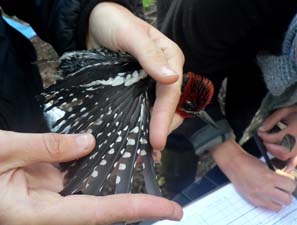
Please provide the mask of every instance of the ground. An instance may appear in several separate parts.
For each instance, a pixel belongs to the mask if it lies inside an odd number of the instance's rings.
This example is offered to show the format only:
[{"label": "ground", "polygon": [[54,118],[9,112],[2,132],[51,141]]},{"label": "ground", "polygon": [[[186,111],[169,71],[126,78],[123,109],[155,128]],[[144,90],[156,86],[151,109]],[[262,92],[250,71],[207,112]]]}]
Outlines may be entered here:
[{"label": "ground", "polygon": [[[50,45],[44,42],[37,37],[34,37],[32,41],[36,49],[38,56],[37,63],[40,69],[41,75],[44,81],[44,86],[47,87],[55,81],[55,76],[54,76],[58,63],[58,57],[56,53]],[[204,155],[199,156],[199,160],[197,162],[198,166],[197,173],[197,178],[203,176],[214,164],[209,156],[206,152]],[[133,192],[137,193],[144,191],[143,180],[142,176],[141,169],[138,169],[134,178]],[[154,25],[156,24],[156,9],[154,5],[146,10],[145,14],[149,22]],[[166,182],[160,174],[160,165],[157,165],[156,168],[158,179],[159,184],[162,188],[163,194],[168,197],[168,193],[164,186]],[[104,191],[105,194],[112,193],[114,181],[112,178],[111,181],[105,186]]]}]

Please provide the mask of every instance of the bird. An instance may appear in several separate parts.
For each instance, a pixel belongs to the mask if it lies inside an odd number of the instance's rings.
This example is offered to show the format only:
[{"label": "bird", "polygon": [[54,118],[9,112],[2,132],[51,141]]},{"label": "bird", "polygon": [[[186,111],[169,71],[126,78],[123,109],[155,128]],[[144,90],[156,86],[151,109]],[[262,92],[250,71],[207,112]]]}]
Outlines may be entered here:
[{"label": "bird", "polygon": [[[130,193],[135,169],[139,158],[142,164],[146,193],[161,197],[161,192],[157,182],[153,159],[151,154],[152,150],[149,140],[150,109],[153,104],[155,82],[147,75],[134,57],[124,52],[114,52],[105,48],[68,52],[61,56],[57,72],[57,82],[44,90],[37,98],[50,131],[64,134],[77,133],[92,133],[96,140],[96,146],[90,154],[80,159],[60,165],[61,170],[66,173],[64,189],[60,193],[64,195],[79,194],[101,195],[105,183],[114,175],[116,175],[114,193]],[[184,118],[199,117],[216,127],[214,122],[204,109],[211,101],[214,91],[213,82],[202,76],[189,72],[184,75],[181,89],[182,93],[176,112]]]}]

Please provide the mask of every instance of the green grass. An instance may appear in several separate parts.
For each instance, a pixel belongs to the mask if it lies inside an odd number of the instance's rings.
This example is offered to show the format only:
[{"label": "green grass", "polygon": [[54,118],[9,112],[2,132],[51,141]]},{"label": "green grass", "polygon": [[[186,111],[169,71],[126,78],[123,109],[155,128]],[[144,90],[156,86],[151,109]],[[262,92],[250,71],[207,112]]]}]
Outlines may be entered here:
[{"label": "green grass", "polygon": [[144,8],[148,8],[149,7],[153,4],[154,0],[142,0],[143,2],[143,6]]}]

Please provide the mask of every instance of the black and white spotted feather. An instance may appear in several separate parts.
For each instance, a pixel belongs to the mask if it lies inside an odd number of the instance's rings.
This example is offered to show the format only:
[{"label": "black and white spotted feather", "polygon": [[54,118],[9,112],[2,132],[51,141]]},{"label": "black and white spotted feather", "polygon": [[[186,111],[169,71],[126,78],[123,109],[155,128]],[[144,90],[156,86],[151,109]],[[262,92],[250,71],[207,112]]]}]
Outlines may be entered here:
[{"label": "black and white spotted feather", "polygon": [[62,165],[63,170],[67,171],[65,187],[61,194],[66,195],[79,193],[99,195],[105,183],[110,177],[112,173],[116,173],[115,193],[130,193],[133,174],[136,164],[137,158],[141,157],[146,190],[149,194],[160,195],[160,191],[156,182],[149,138],[150,102],[148,96],[148,90],[152,81],[144,72],[134,58],[124,53],[115,53],[102,48],[97,50],[65,53],[61,58],[58,73],[59,79],[57,83],[48,88],[38,97],[44,108],[45,117],[51,131],[61,133],[92,133],[96,139],[96,146],[93,152],[82,159]]}]

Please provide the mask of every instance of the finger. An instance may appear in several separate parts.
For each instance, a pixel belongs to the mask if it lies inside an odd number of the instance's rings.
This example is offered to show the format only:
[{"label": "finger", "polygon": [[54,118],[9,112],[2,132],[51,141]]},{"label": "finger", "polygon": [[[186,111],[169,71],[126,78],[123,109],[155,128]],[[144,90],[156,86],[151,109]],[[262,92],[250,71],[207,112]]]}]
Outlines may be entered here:
[{"label": "finger", "polygon": [[282,143],[281,142],[286,134],[287,134],[287,131],[285,130],[281,130],[278,132],[271,133],[263,132],[258,132],[259,137],[265,142],[270,143],[274,143],[274,144],[278,143]]},{"label": "finger", "polygon": [[264,142],[264,144],[266,148],[272,155],[281,160],[284,161],[288,160],[291,156],[291,152],[285,147],[281,145],[268,143]]},{"label": "finger", "polygon": [[282,205],[276,202],[275,202],[268,198],[267,199],[262,196],[257,196],[257,197],[250,199],[248,199],[252,202],[251,203],[259,207],[260,207],[271,210],[277,212],[281,210],[282,209]]},{"label": "finger", "polygon": [[152,115],[150,123],[150,142],[153,148],[157,150],[162,150],[165,146],[169,129],[171,123],[176,110],[177,105],[180,97],[180,88],[175,84],[165,85],[157,84],[157,97],[154,104],[152,111]]},{"label": "finger", "polygon": [[288,178],[292,180],[296,180],[295,179],[294,175],[291,174],[286,172],[287,171],[285,171],[278,169],[276,171],[277,174]]},{"label": "finger", "polygon": [[276,124],[286,117],[291,113],[293,112],[291,108],[284,108],[279,110],[278,110],[270,115],[269,117],[265,119],[264,123],[262,125],[258,130],[263,132],[271,130]]},{"label": "finger", "polygon": [[282,205],[289,205],[291,203],[292,197],[291,199],[291,194],[288,193],[279,189],[275,188],[274,189],[268,190],[267,191],[265,194],[270,197],[273,201]]},{"label": "finger", "polygon": [[89,134],[82,134],[66,135],[50,133],[44,134],[29,134],[12,132],[0,131],[0,144],[3,150],[0,153],[0,158],[5,162],[1,164],[0,171],[4,170],[28,165],[39,162],[63,162],[76,159],[85,155],[91,151],[95,144],[95,140],[93,136]]},{"label": "finger", "polygon": [[289,173],[293,172],[297,165],[297,156],[296,156],[292,158],[291,158],[288,163],[285,169],[286,174],[287,173]]},{"label": "finger", "polygon": [[[156,100],[154,104],[150,126],[150,141],[154,149],[161,150],[164,148],[172,119],[176,109],[180,96],[180,92],[182,69],[184,61],[182,54],[175,44],[164,36],[153,27],[149,27],[148,30],[149,34],[142,39],[143,43],[139,42],[140,46],[136,46],[134,53],[146,72],[156,80],[160,82],[157,86]],[[171,84],[165,84],[164,74],[162,74],[162,66],[165,62],[170,68],[174,68],[175,74],[177,74],[178,82]],[[144,35],[140,32],[137,34],[142,36]]]},{"label": "finger", "polygon": [[141,194],[134,195],[128,194],[123,194],[121,195],[114,195],[102,197],[86,196],[80,195],[66,197],[58,202],[55,206],[50,209],[51,211],[46,213],[48,217],[52,218],[51,224],[55,225],[58,224],[62,225],[66,224],[79,225],[83,225],[87,224],[92,225],[100,225],[111,224],[119,222],[138,221],[146,219],[148,220],[157,219],[163,219],[180,220],[182,216],[182,208],[175,203],[165,199],[158,197]]},{"label": "finger", "polygon": [[[178,81],[172,84],[164,84],[158,83],[156,90],[156,98],[152,112],[152,116],[150,126],[150,139],[152,146],[156,149],[161,150],[165,147],[167,136],[171,131],[172,121],[174,117],[176,110],[177,105],[179,101],[181,93],[181,78]],[[182,66],[182,63],[177,64],[175,59],[169,57],[169,63],[172,67],[176,66],[176,71],[181,70]],[[179,71],[181,75],[182,71]]]},{"label": "finger", "polygon": [[293,175],[287,173],[281,170],[276,170],[277,176],[273,176],[274,180],[275,187],[280,189],[290,194],[293,193],[296,187],[295,179]]},{"label": "finger", "polygon": [[171,132],[172,123],[176,110],[177,105],[179,101],[181,93],[182,73],[184,61],[183,55],[178,47],[172,42],[166,38],[164,38],[162,34],[154,29],[152,29],[150,33],[151,38],[155,41],[156,45],[160,48],[162,48],[165,55],[171,68],[178,72],[179,77],[178,81],[174,83],[169,85],[158,83],[156,91],[156,99],[153,110],[152,114],[152,118],[150,126],[151,129],[150,138],[151,143],[155,149],[161,150],[165,147],[167,136],[169,132]]}]

